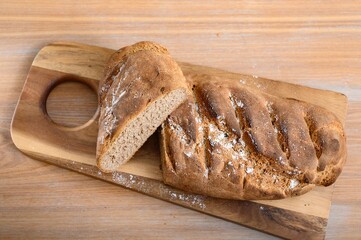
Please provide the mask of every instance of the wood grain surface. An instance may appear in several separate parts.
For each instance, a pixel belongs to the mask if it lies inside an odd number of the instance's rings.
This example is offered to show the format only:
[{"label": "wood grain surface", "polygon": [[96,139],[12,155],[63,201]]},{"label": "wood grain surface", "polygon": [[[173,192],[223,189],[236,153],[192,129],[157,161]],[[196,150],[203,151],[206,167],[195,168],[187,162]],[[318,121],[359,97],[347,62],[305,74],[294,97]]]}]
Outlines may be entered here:
[{"label": "wood grain surface", "polygon": [[[141,147],[130,161],[120,167],[117,172],[106,174],[98,170],[96,166],[95,153],[99,110],[90,107],[86,102],[92,103],[94,96],[83,93],[87,89],[96,93],[107,61],[114,50],[70,42],[57,42],[48,45],[41,49],[34,59],[25,83],[14,114],[11,127],[11,136],[16,147],[30,157],[41,160],[116,184],[160,199],[244,225],[278,236],[295,239],[323,239],[330,210],[333,186],[327,188],[317,187],[312,191],[302,196],[274,201],[232,201],[188,194],[163,184],[162,179],[158,137],[156,133]],[[245,85],[280,97],[293,98],[321,106],[332,112],[344,123],[347,107],[347,98],[342,94],[325,90],[313,89],[308,87],[241,74],[227,72],[223,70],[179,62],[186,79],[201,80],[209,76],[218,77],[220,82],[224,79],[233,80],[236,84],[240,81]],[[88,113],[93,113],[88,120],[73,128],[69,122],[62,125],[52,119],[49,110],[55,111],[60,108],[52,105],[54,101],[66,109],[79,107],[84,108],[89,107]],[[67,89],[66,95],[54,95],[53,89],[60,88],[70,82],[81,84],[82,86],[73,85],[73,89]],[[75,112],[72,117],[82,119],[81,114]],[[72,96],[74,102],[69,103],[68,97]],[[63,109],[60,114],[67,114]]]},{"label": "wood grain surface", "polygon": [[87,238],[91,237],[158,238],[176,237],[180,238],[239,239],[262,239],[271,237],[262,233],[153,199],[106,183],[28,158],[19,152],[11,142],[10,131],[10,121],[32,60],[41,47],[52,41],[70,40],[117,49],[120,44],[129,44],[142,40],[153,40],[165,45],[178,60],[295,83],[342,92],[349,97],[349,108],[346,120],[346,131],[348,138],[348,159],[342,174],[336,183],[327,231],[325,239],[357,239],[361,234],[361,190],[361,163],[360,159],[361,137],[361,60],[361,4],[357,1],[282,1],[234,2],[230,1],[199,3],[192,1],[166,1],[123,2],[119,1],[100,2],[89,1],[76,5],[73,1],[47,2],[34,1],[30,2],[2,1],[0,5],[0,152],[0,238]]}]

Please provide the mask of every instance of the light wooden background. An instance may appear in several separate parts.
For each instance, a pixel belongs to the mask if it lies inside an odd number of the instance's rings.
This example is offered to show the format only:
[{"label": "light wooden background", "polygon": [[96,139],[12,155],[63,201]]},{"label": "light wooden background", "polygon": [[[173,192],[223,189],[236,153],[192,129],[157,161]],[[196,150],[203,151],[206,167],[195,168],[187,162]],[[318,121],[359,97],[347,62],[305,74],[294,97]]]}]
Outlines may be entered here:
[{"label": "light wooden background", "polygon": [[[215,67],[314,87],[342,92],[349,97],[349,110],[346,122],[349,157],[343,172],[336,184],[326,237],[328,239],[358,239],[361,234],[361,1],[256,1],[203,1],[142,1],[128,1],[78,1],[78,5],[71,1],[0,1],[0,238],[83,238],[96,237],[168,239],[173,237],[185,239],[267,239],[273,237],[238,225],[192,211],[53,166],[26,157],[17,150],[11,140],[9,128],[14,109],[32,60],[41,47],[53,41],[65,40],[76,41],[115,49],[142,40],[153,40],[165,45],[177,60]],[[54,107],[60,95],[65,94],[76,99],[74,88],[63,86],[54,96]],[[84,121],[60,114],[59,120]],[[88,114],[86,108],[79,108],[83,117]]]}]

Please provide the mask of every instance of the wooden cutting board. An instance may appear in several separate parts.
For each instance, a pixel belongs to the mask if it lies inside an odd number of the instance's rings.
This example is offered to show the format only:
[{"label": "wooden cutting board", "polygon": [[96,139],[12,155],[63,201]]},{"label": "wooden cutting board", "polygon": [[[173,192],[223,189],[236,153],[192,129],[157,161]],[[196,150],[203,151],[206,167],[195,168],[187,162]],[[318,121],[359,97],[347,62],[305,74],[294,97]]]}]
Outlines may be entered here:
[{"label": "wooden cutting board", "polygon": [[[95,154],[96,144],[98,109],[92,119],[79,127],[67,127],[56,124],[47,114],[46,105],[47,97],[54,87],[63,82],[70,81],[80,82],[89,85],[96,93],[98,86],[98,81],[102,78],[104,65],[114,50],[99,47],[67,42],[60,42],[51,44],[41,49],[32,64],[13,117],[11,132],[13,141],[20,150],[29,156],[44,161],[128,188],[176,204],[285,238],[312,239],[323,239],[330,210],[333,187],[318,187],[314,190],[302,196],[282,200],[264,201],[246,201],[226,200],[185,193],[163,184],[160,168],[160,160],[158,139],[155,133],[129,162],[120,168],[117,172],[108,174],[100,172],[95,165]],[[322,90],[240,74],[227,72],[222,70],[179,62],[186,77],[195,74],[202,76],[210,74],[233,79],[253,87],[278,96],[295,98],[321,106],[335,113],[344,124],[347,108],[347,99],[343,94]]]}]

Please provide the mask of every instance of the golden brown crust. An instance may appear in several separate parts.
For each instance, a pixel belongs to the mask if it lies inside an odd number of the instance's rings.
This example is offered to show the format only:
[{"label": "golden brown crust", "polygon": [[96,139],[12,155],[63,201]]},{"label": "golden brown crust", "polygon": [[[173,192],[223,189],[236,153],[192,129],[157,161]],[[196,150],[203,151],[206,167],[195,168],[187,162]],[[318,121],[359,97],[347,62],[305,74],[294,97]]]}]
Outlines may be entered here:
[{"label": "golden brown crust", "polygon": [[332,113],[320,107],[293,99],[287,99],[276,97],[254,89],[249,88],[238,82],[209,77],[202,80],[193,81],[193,95],[175,111],[171,115],[163,126],[161,136],[161,145],[163,178],[165,183],[187,191],[221,198],[242,199],[278,199],[305,193],[312,189],[315,185],[329,185],[333,183],[341,172],[346,156],[346,142],[342,124]]},{"label": "golden brown crust", "polygon": [[188,87],[186,83],[182,72],[177,64],[168,53],[167,49],[155,43],[149,42],[140,42],[133,45],[121,49],[112,55],[106,67],[104,79],[100,82],[99,95],[101,110],[99,121],[99,127],[97,147],[97,160],[98,166],[104,171],[109,171],[108,169],[104,169],[100,163],[105,153],[114,141],[124,130],[127,126],[127,124],[140,114],[151,104],[175,90],[180,89],[184,89],[184,93],[188,91]]},{"label": "golden brown crust", "polygon": [[113,53],[110,58],[105,68],[104,74],[104,78],[100,80],[99,86],[101,86],[99,93],[100,99],[102,102],[104,98],[109,89],[106,87],[112,85],[113,81],[112,77],[118,74],[121,66],[126,62],[128,58],[140,51],[150,52],[154,53],[158,53],[160,55],[170,55],[167,49],[159,44],[147,41],[142,41],[129,46],[124,47]]}]

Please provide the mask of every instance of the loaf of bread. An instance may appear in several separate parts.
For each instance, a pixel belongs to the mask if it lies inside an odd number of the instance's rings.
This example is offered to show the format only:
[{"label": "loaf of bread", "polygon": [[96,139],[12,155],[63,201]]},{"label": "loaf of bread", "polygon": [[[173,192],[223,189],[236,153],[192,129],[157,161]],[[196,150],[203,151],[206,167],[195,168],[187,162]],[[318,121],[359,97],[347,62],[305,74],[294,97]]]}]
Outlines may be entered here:
[{"label": "loaf of bread", "polygon": [[143,144],[146,140],[162,123],[170,113],[176,109],[180,104],[186,100],[189,93],[183,74],[176,62],[172,59],[167,50],[163,47],[155,43],[149,42],[141,42],[121,49],[112,55],[105,70],[105,78],[100,82],[99,89],[99,95],[101,111],[99,121],[99,129],[97,145],[97,164],[100,169],[107,172],[116,170],[122,164],[129,160],[134,154]]},{"label": "loaf of bread", "polygon": [[240,82],[204,76],[198,81],[189,80],[193,86],[192,90],[193,94],[178,108],[170,115],[162,126],[161,135],[161,149],[163,178],[165,183],[188,192],[222,198],[251,200],[262,199],[279,199],[306,193],[316,185],[329,185],[333,183],[340,173],[346,158],[346,142],[342,124],[334,114],[318,106],[292,99],[280,98],[246,86]]}]

